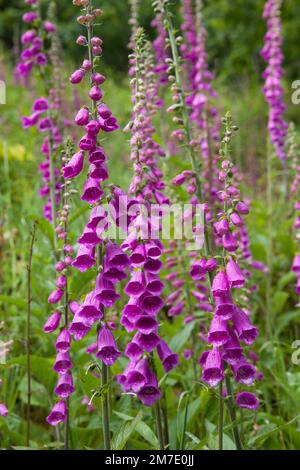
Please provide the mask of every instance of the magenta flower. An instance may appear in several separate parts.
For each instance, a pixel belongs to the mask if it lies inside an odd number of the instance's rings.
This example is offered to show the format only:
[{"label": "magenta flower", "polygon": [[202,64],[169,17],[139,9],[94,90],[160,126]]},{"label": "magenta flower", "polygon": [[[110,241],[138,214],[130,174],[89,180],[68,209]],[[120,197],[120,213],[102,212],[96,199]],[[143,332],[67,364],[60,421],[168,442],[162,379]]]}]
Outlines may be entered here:
[{"label": "magenta flower", "polygon": [[46,419],[49,424],[53,426],[57,426],[60,422],[65,422],[67,417],[67,410],[66,403],[63,401],[59,401],[59,402],[55,404],[51,412],[47,417]]},{"label": "magenta flower", "polygon": [[161,340],[157,347],[157,351],[165,371],[167,373],[177,366],[179,363],[179,359],[178,354],[173,353],[165,342]]},{"label": "magenta flower", "polygon": [[64,399],[68,398],[74,391],[73,380],[72,376],[69,372],[65,374],[61,374],[59,377],[58,383],[55,388],[54,391],[58,396]]},{"label": "magenta flower", "polygon": [[236,396],[236,403],[238,407],[247,409],[254,410],[258,409],[259,405],[259,401],[256,396],[249,392],[238,392]]},{"label": "magenta flower", "polygon": [[6,406],[4,405],[6,404],[0,403],[0,416],[5,417],[8,415],[8,410]]},{"label": "magenta flower", "polygon": [[45,324],[43,329],[45,333],[51,333],[55,331],[58,327],[60,322],[61,316],[60,312],[54,312],[48,319]]},{"label": "magenta flower", "polygon": [[121,354],[118,350],[113,336],[111,332],[107,327],[103,325],[100,330],[98,334],[97,345],[98,343],[98,351],[96,357],[100,359],[108,366],[112,366]]},{"label": "magenta flower", "polygon": [[203,367],[202,379],[206,382],[212,387],[216,387],[220,381],[224,380],[224,373],[222,357],[221,352],[217,349],[212,349],[204,356],[205,358],[204,362]]},{"label": "magenta flower", "polygon": [[65,167],[63,167],[63,175],[65,179],[77,177],[81,172],[83,168],[84,160],[84,154],[81,150],[73,156]]}]

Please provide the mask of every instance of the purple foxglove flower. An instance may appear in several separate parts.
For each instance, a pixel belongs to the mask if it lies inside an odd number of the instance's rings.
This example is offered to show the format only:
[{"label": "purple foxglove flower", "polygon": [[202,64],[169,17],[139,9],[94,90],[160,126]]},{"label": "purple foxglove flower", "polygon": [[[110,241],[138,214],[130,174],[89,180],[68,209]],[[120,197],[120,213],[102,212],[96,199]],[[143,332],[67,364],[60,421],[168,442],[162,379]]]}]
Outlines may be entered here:
[{"label": "purple foxglove flower", "polygon": [[205,270],[208,272],[213,272],[217,269],[218,265],[217,261],[213,258],[207,260],[205,264]]},{"label": "purple foxglove flower", "polygon": [[124,269],[126,267],[130,264],[130,262],[127,255],[123,252],[117,244],[110,242],[106,244],[106,257],[108,264],[114,267],[116,267],[120,269]]},{"label": "purple foxglove flower", "polygon": [[57,289],[53,291],[48,298],[48,303],[53,304],[59,303],[62,298],[64,294],[64,291],[61,289]]},{"label": "purple foxglove flower", "polygon": [[56,351],[66,353],[64,352],[68,352],[70,350],[71,342],[71,338],[70,333],[68,330],[64,329],[59,334],[56,343]]},{"label": "purple foxglove flower", "polygon": [[84,185],[83,196],[82,194],[81,199],[86,201],[91,204],[93,204],[99,201],[102,197],[104,193],[104,191],[100,188],[99,181],[96,180],[89,177],[86,181]]},{"label": "purple foxglove flower", "polygon": [[51,412],[47,417],[46,419],[49,424],[53,426],[57,426],[60,422],[65,422],[67,418],[67,410],[66,403],[63,401],[59,401],[59,402],[55,404]]},{"label": "purple foxglove flower", "polygon": [[126,381],[126,385],[135,392],[138,392],[147,382],[148,378],[151,373],[151,370],[148,363],[147,359],[142,359],[136,363],[133,367],[131,367],[127,374]]},{"label": "purple foxglove flower", "polygon": [[94,246],[99,245],[102,241],[97,235],[95,231],[94,230],[89,228],[86,226],[81,236],[78,240],[78,243],[83,245]]},{"label": "purple foxglove flower", "polygon": [[238,407],[247,409],[254,410],[258,409],[259,405],[259,401],[257,397],[253,394],[249,392],[238,392],[236,396],[236,403]]},{"label": "purple foxglove flower", "polygon": [[69,304],[69,308],[72,314],[75,315],[78,310],[79,310],[80,306],[80,304],[79,303],[75,301],[71,301]]},{"label": "purple foxglove flower", "polygon": [[36,19],[37,21],[38,16],[37,15],[35,12],[28,12],[24,14],[22,18],[24,23],[33,23]]},{"label": "purple foxglove flower", "polygon": [[179,361],[179,359],[178,354],[173,353],[165,342],[161,340],[157,347],[157,351],[165,371],[167,373],[169,372],[178,365]]},{"label": "purple foxglove flower", "polygon": [[80,140],[79,144],[79,148],[84,151],[92,151],[95,149],[96,143],[95,137],[90,135],[86,135]]},{"label": "purple foxglove flower", "polygon": [[84,126],[88,124],[89,120],[89,111],[87,108],[83,107],[78,112],[75,118],[75,123],[80,126]]},{"label": "purple foxglove flower", "polygon": [[131,332],[135,331],[135,327],[134,323],[127,317],[128,316],[122,315],[120,322],[121,325],[125,328],[127,332],[131,333]]},{"label": "purple foxglove flower", "polygon": [[39,121],[39,125],[38,127],[40,132],[47,132],[51,130],[53,126],[53,124],[50,118],[44,118]]},{"label": "purple foxglove flower", "polygon": [[214,227],[218,235],[218,236],[222,236],[226,234],[230,229],[228,221],[225,219],[223,219],[221,220],[215,224],[214,223]]},{"label": "purple foxglove flower", "polygon": [[235,310],[235,306],[234,305],[230,294],[229,293],[223,296],[219,296],[215,297],[216,311],[215,310],[216,315],[220,316],[221,317],[225,320],[230,320]]},{"label": "purple foxglove flower", "polygon": [[43,53],[38,53],[35,57],[35,61],[37,65],[42,66],[46,66],[48,62],[47,59],[46,55]]},{"label": "purple foxglove flower", "polygon": [[85,71],[82,69],[78,69],[72,74],[70,78],[70,82],[73,84],[79,84],[83,79],[85,75]]},{"label": "purple foxglove flower", "polygon": [[60,374],[64,374],[69,371],[72,367],[72,363],[68,352],[58,352],[57,356],[56,357],[55,363],[53,367],[53,370]]},{"label": "purple foxglove flower", "polygon": [[6,406],[4,405],[6,404],[0,403],[0,416],[5,417],[8,415],[8,410]]},{"label": "purple foxglove flower", "polygon": [[107,219],[107,213],[104,208],[100,205],[98,205],[92,209],[89,222],[87,225],[88,228],[95,230],[100,222]]},{"label": "purple foxglove flower", "polygon": [[225,272],[226,271],[220,270],[215,276],[213,280],[212,287],[212,292],[214,297],[221,296],[225,296],[229,294],[230,288],[227,276]]},{"label": "purple foxglove flower", "polygon": [[123,280],[127,279],[127,275],[125,271],[124,270],[120,270],[114,267],[110,267],[105,264],[105,267],[103,273],[104,278],[110,281],[115,284],[116,283],[120,282]]},{"label": "purple foxglove flower", "polygon": [[300,254],[296,254],[296,256],[294,258],[292,267],[292,271],[296,273],[300,273]]},{"label": "purple foxglove flower", "polygon": [[138,296],[142,294],[145,290],[145,277],[143,271],[139,269],[139,270],[135,271],[132,276],[130,280],[126,286],[124,290],[127,295],[130,296]]},{"label": "purple foxglove flower", "polygon": [[198,359],[197,361],[203,368],[206,362],[207,356],[208,358],[209,351],[204,351]]},{"label": "purple foxglove flower", "polygon": [[244,225],[244,221],[243,220],[238,214],[234,212],[234,213],[231,214],[230,219],[233,225],[238,226],[236,227],[240,227]]},{"label": "purple foxglove flower", "polygon": [[134,342],[144,351],[151,352],[156,348],[160,341],[160,340],[159,336],[155,333],[151,333],[147,334],[137,333],[133,339]]},{"label": "purple foxglove flower", "polygon": [[246,385],[252,385],[255,380],[256,374],[256,368],[245,360],[244,358],[243,358],[238,361],[233,363],[231,367],[234,373],[234,378],[236,382],[242,383]]},{"label": "purple foxglove flower", "polygon": [[146,272],[149,272],[153,274],[157,274],[162,268],[163,264],[162,263],[159,259],[148,258],[144,265],[144,268]]},{"label": "purple foxglove flower", "polygon": [[249,209],[248,205],[244,202],[240,201],[236,206],[236,208],[237,212],[243,215],[245,215],[249,214]]},{"label": "purple foxglove flower", "polygon": [[66,276],[62,275],[61,277],[60,275],[56,281],[56,287],[61,288],[61,289],[65,288],[67,284],[67,280]]},{"label": "purple foxglove flower", "polygon": [[89,332],[91,328],[84,319],[80,317],[76,312],[73,319],[73,320],[70,325],[69,330],[70,332],[73,336],[75,341],[79,341],[86,336]]},{"label": "purple foxglove flower", "polygon": [[221,352],[217,349],[212,349],[207,355],[203,368],[202,379],[206,382],[212,387],[216,387],[220,381],[224,380],[224,371],[222,357]]},{"label": "purple foxglove flower", "polygon": [[100,115],[99,117],[99,121],[101,128],[104,132],[112,132],[119,129],[119,124],[118,126],[117,122],[116,118],[112,117],[107,118],[109,119],[103,119]]},{"label": "purple foxglove flower", "polygon": [[153,316],[157,315],[164,305],[164,303],[160,297],[156,296],[155,296],[149,292],[146,291],[139,299],[139,305],[143,312],[149,315],[153,315]]},{"label": "purple foxglove flower", "polygon": [[89,93],[90,98],[94,101],[100,101],[102,99],[103,95],[103,94],[100,88],[96,85],[92,87]]},{"label": "purple foxglove flower", "polygon": [[23,45],[32,43],[33,39],[35,38],[36,34],[34,30],[30,30],[26,32],[21,36],[21,42]]},{"label": "purple foxglove flower", "polygon": [[158,296],[162,293],[164,289],[164,285],[162,281],[154,274],[147,272],[145,275],[145,280],[148,293],[149,292],[154,295],[158,295]]},{"label": "purple foxglove flower", "polygon": [[99,147],[96,148],[90,152],[89,157],[89,163],[97,165],[102,164],[106,161],[106,156],[103,148]]},{"label": "purple foxglove flower", "polygon": [[111,110],[109,108],[106,104],[102,103],[98,106],[98,113],[100,117],[104,119],[108,119],[112,114]]},{"label": "purple foxglove flower", "polygon": [[58,327],[60,322],[61,316],[60,312],[54,312],[48,319],[44,325],[43,330],[46,333],[51,333],[55,331]]},{"label": "purple foxglove flower", "polygon": [[144,245],[138,245],[134,250],[130,257],[130,259],[131,263],[135,266],[139,266],[145,263],[146,259],[145,249]]},{"label": "purple foxglove flower", "polygon": [[208,335],[208,342],[214,345],[215,346],[220,346],[226,343],[229,339],[229,332],[227,322],[223,320],[220,316],[215,315],[212,320],[211,323]]},{"label": "purple foxglove flower", "polygon": [[182,173],[173,178],[172,183],[175,186],[179,186],[183,185],[186,181],[186,176]]},{"label": "purple foxglove flower", "polygon": [[58,381],[57,385],[54,390],[55,394],[64,399],[68,398],[74,391],[73,380],[72,376],[69,372],[65,374],[61,374]]},{"label": "purple foxglove flower", "polygon": [[242,358],[243,354],[243,348],[241,347],[236,335],[234,331],[230,330],[229,329],[229,334],[230,338],[229,339],[223,346],[222,350],[223,354],[223,358],[227,363],[232,364],[236,362]]},{"label": "purple foxglove flower", "polygon": [[84,245],[80,245],[79,249],[77,253],[77,256],[72,265],[78,269],[80,270],[78,271],[84,272],[96,264],[95,255],[95,248],[90,246],[88,247]]},{"label": "purple foxglove flower", "polygon": [[190,274],[191,278],[194,280],[198,280],[202,279],[203,275],[205,275],[207,271],[206,270],[206,261],[205,259],[201,259],[196,261],[191,265]]},{"label": "purple foxglove flower", "polygon": [[235,252],[238,248],[238,242],[236,238],[230,233],[232,232],[227,232],[229,233],[224,234],[222,238],[222,243],[225,250],[231,253],[231,252]]},{"label": "purple foxglove flower", "polygon": [[84,301],[76,313],[84,322],[85,324],[89,326],[93,325],[96,321],[98,321],[103,318],[103,313],[102,306],[100,302],[97,298],[96,292],[92,290],[86,297]]},{"label": "purple foxglove flower", "polygon": [[226,266],[226,274],[231,288],[241,288],[244,286],[245,282],[245,278],[242,273],[237,263],[236,263],[231,257]]},{"label": "purple foxglove flower", "polygon": [[45,30],[48,34],[56,32],[57,28],[56,27],[53,23],[49,21],[45,21],[43,25]]},{"label": "purple foxglove flower", "polygon": [[158,245],[158,244],[153,241],[147,241],[145,245],[146,256],[150,258],[155,259],[160,258],[162,255],[163,247]]},{"label": "purple foxglove flower", "polygon": [[100,359],[108,366],[112,366],[121,354],[118,350],[113,336],[110,330],[106,326],[102,326],[98,334],[98,342],[97,340],[98,347],[98,351],[96,357]]},{"label": "purple foxglove flower", "polygon": [[143,349],[134,341],[133,341],[129,343],[128,343],[125,350],[125,355],[129,358],[133,360],[137,360],[141,357],[143,353]]},{"label": "purple foxglove flower", "polygon": [[129,318],[130,320],[134,322],[137,317],[143,314],[142,310],[141,309],[138,304],[138,299],[134,298],[131,298],[128,303],[124,308],[122,314]]},{"label": "purple foxglove flower", "polygon": [[161,392],[159,391],[158,384],[156,376],[154,372],[150,371],[150,375],[148,375],[146,384],[140,389],[138,393],[138,397],[145,406],[153,406],[161,396]]},{"label": "purple foxglove flower", "polygon": [[108,179],[109,177],[109,173],[106,164],[101,164],[103,165],[91,165],[90,177],[96,180],[98,180],[102,182]]},{"label": "purple foxglove flower", "polygon": [[34,112],[36,112],[47,111],[49,108],[49,104],[47,99],[45,98],[41,98],[36,100],[35,101],[33,105],[33,108],[32,108]]},{"label": "purple foxglove flower", "polygon": [[170,308],[168,312],[168,316],[172,317],[180,315],[183,311],[184,309],[184,303],[183,301],[179,301],[179,302]]},{"label": "purple foxglove flower", "polygon": [[83,62],[82,67],[85,71],[89,71],[92,70],[93,66],[92,62],[90,60],[86,59]]},{"label": "purple foxglove flower", "polygon": [[109,308],[113,306],[115,302],[121,298],[121,296],[120,295],[116,293],[114,284],[108,280],[103,276],[103,273],[102,273],[98,275],[96,282],[96,287],[95,289],[96,297],[105,307]]},{"label": "purple foxglove flower", "polygon": [[244,342],[245,344],[250,345],[253,343],[258,335],[258,331],[256,327],[253,326],[248,317],[241,309],[236,308],[233,317],[233,322],[234,328],[240,340]]},{"label": "purple foxglove flower", "polygon": [[100,131],[100,125],[97,120],[92,120],[86,125],[85,129],[88,135],[97,136]]},{"label": "purple foxglove flower", "polygon": [[147,315],[141,315],[135,319],[134,326],[134,328],[143,334],[148,335],[151,333],[156,333],[158,329],[158,323],[156,319],[151,316]]},{"label": "purple foxglove flower", "polygon": [[94,73],[92,76],[92,81],[98,85],[100,85],[104,83],[106,79],[107,78],[102,75],[103,74],[98,73]]},{"label": "purple foxglove flower", "polygon": [[22,127],[25,129],[27,129],[37,124],[40,118],[40,112],[36,112],[31,115],[31,116],[22,118]]}]

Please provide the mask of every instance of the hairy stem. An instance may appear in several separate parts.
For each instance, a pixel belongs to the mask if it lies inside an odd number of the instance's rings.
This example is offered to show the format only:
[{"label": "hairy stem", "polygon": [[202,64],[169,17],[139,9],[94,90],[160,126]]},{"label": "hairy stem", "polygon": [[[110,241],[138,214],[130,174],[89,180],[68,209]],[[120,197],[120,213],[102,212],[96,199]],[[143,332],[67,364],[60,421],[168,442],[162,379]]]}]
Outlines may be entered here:
[{"label": "hairy stem", "polygon": [[36,235],[37,221],[35,221],[31,232],[31,239],[30,243],[28,260],[27,271],[27,317],[26,340],[26,361],[27,383],[27,404],[26,423],[27,421],[26,430],[26,446],[29,447],[30,443],[30,418],[31,396],[32,392],[31,387],[31,372],[30,349],[30,336],[31,330],[30,326],[31,320],[31,281],[32,263],[34,244],[36,239]]}]

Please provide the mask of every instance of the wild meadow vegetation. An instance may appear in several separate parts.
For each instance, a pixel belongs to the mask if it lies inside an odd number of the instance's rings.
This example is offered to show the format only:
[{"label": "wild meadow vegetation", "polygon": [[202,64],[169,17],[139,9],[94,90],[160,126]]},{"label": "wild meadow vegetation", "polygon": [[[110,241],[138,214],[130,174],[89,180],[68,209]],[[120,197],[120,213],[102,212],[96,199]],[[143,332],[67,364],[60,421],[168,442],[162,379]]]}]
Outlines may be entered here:
[{"label": "wild meadow vegetation", "polygon": [[47,450],[300,450],[300,249],[300,158],[298,82],[297,0],[237,1],[234,8],[227,1],[177,0],[109,0],[22,0],[0,2],[0,79],[6,89],[6,102],[0,106],[0,448]]}]

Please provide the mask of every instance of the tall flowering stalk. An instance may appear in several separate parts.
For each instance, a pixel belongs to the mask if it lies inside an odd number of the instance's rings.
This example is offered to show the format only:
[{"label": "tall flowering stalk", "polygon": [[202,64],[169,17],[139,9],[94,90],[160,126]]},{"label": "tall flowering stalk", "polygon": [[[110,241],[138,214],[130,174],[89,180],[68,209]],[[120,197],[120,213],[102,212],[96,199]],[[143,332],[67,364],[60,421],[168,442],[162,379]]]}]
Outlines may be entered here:
[{"label": "tall flowering stalk", "polygon": [[[82,7],[82,14],[78,17],[78,21],[86,30],[85,35],[80,35],[77,39],[77,44],[86,47],[88,56],[83,62],[81,67],[71,75],[70,81],[73,85],[77,85],[87,78],[89,82],[89,94],[90,102],[89,106],[83,106],[78,112],[74,120],[77,125],[85,128],[85,135],[80,139],[78,151],[67,159],[63,168],[63,175],[66,182],[78,176],[88,166],[88,175],[84,185],[81,199],[90,204],[92,210],[89,221],[78,241],[79,247],[76,257],[70,261],[74,267],[83,272],[97,264],[98,273],[95,286],[81,304],[72,302],[69,306],[74,314],[72,321],[68,329],[68,334],[73,336],[74,340],[78,341],[87,335],[94,325],[97,325],[97,344],[91,346],[90,351],[94,351],[102,363],[102,414],[104,445],[105,449],[110,449],[109,408],[109,382],[108,375],[109,369],[120,355],[110,328],[110,324],[107,309],[111,308],[120,297],[115,290],[115,285],[122,280],[127,277],[125,270],[129,264],[128,258],[117,245],[109,240],[106,234],[108,227],[107,212],[101,204],[105,194],[102,184],[109,178],[105,152],[103,148],[99,146],[99,134],[112,132],[118,129],[118,125],[109,108],[103,101],[103,93],[100,87],[107,79],[96,70],[102,54],[102,39],[94,34],[94,24],[103,12],[99,9],[94,9],[92,0],[73,1],[76,6]],[[47,420],[55,425],[62,421],[66,420],[67,409],[66,402],[62,400],[54,407]],[[114,222],[118,223],[120,212],[119,199],[125,194],[117,188],[111,187],[110,206],[115,215]],[[60,354],[59,352],[54,366],[60,374],[64,372],[60,370]],[[55,419],[57,406],[63,410],[59,419]],[[69,355],[66,360],[71,367]]]},{"label": "tall flowering stalk", "polygon": [[170,202],[163,192],[165,186],[162,180],[162,174],[158,167],[157,158],[164,156],[164,152],[153,138],[154,128],[152,122],[152,117],[156,109],[153,105],[155,100],[153,63],[150,43],[146,41],[143,30],[139,29],[135,38],[135,49],[130,58],[132,64],[135,68],[135,76],[131,81],[133,93],[134,112],[133,118],[126,130],[131,130],[131,157],[134,167],[134,175],[128,193],[133,196],[135,204],[131,208],[130,213],[135,213],[130,224],[130,231],[127,239],[121,246],[130,253],[131,271],[131,277],[125,288],[125,292],[129,297],[129,301],[123,310],[121,322],[128,332],[135,332],[134,336],[126,348],[125,353],[130,360],[125,372],[117,377],[125,392],[133,391],[145,406],[155,406],[157,421],[157,431],[161,449],[164,448],[161,414],[161,410],[158,401],[161,396],[155,370],[154,353],[156,349],[166,373],[171,370],[178,364],[178,358],[161,338],[158,333],[159,324],[156,318],[164,304],[160,296],[165,286],[158,276],[162,266],[161,257],[163,253],[163,246],[159,239],[160,233],[160,216],[150,217],[152,203],[165,204]]},{"label": "tall flowering stalk", "polygon": [[51,63],[48,49],[46,44],[56,31],[56,26],[50,21],[43,21],[41,14],[40,0],[26,0],[25,3],[32,9],[23,15],[23,22],[30,27],[22,36],[21,40],[23,47],[19,62],[15,71],[25,85],[36,67],[43,81],[46,96],[35,100],[32,109],[32,114],[23,118],[23,128],[27,129],[36,125],[40,134],[45,135],[41,150],[45,158],[45,162],[41,163],[39,168],[42,175],[44,185],[40,191],[40,196],[48,198],[44,208],[44,217],[53,223],[55,229],[56,210],[60,196],[59,169],[55,167],[55,158],[58,147],[62,140],[58,124],[58,117],[55,111],[56,104],[52,100],[51,91],[53,87],[53,76],[51,73]]},{"label": "tall flowering stalk", "polygon": [[[293,226],[296,242],[299,243],[300,215],[300,203],[299,199],[300,177],[300,168],[299,151],[299,147],[297,143],[297,138],[294,124],[290,124],[287,141],[287,157],[291,167],[293,174],[293,178],[292,183],[290,189],[290,198],[294,206],[293,208],[295,217],[294,221]],[[298,296],[300,293],[300,259],[299,246],[294,257],[292,265],[292,271],[295,273],[297,280],[295,288],[295,292]]]},{"label": "tall flowering stalk", "polygon": [[265,80],[265,84],[263,89],[266,100],[269,106],[269,116],[268,129],[271,142],[279,159],[283,161],[286,160],[285,144],[285,140],[287,133],[288,126],[283,117],[286,107],[283,101],[283,97],[284,91],[282,85],[283,68],[282,67],[283,60],[282,47],[282,37],[281,8],[282,0],[268,0],[265,5],[263,15],[267,25],[268,30],[264,37],[265,43],[260,55],[268,65],[263,74]]}]

